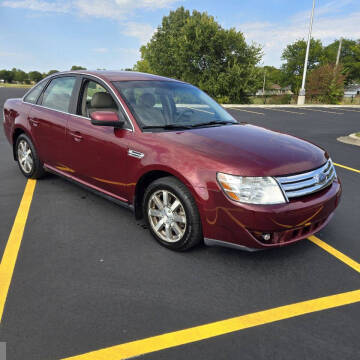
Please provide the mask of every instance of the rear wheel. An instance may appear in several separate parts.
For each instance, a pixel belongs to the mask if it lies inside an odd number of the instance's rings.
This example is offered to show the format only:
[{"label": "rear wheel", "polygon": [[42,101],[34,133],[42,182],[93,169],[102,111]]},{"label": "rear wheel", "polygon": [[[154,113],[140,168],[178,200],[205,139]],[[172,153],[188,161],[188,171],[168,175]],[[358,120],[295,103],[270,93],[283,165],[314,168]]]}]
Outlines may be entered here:
[{"label": "rear wheel", "polygon": [[45,174],[45,170],[43,169],[43,165],[38,156],[35,148],[32,142],[28,136],[24,134],[22,134],[17,138],[15,147],[18,164],[20,169],[24,176],[28,178],[37,179],[41,177]]},{"label": "rear wheel", "polygon": [[150,184],[145,193],[143,208],[144,214],[150,230],[152,234],[159,243],[168,248],[178,251],[185,251],[197,245],[202,240],[202,232],[200,218],[195,201],[187,187],[177,179],[172,177],[165,177],[157,180]]}]

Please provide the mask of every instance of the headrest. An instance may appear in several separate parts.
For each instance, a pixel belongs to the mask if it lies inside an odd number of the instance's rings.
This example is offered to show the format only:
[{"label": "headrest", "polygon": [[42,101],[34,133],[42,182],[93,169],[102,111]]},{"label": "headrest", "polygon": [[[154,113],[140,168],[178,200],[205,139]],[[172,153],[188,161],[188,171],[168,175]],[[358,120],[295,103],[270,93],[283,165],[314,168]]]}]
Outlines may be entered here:
[{"label": "headrest", "polygon": [[96,108],[116,108],[116,105],[112,97],[109,93],[103,92],[96,92],[93,96],[91,100],[91,107]]},{"label": "headrest", "polygon": [[139,99],[139,104],[146,107],[153,107],[155,105],[156,101],[155,96],[150,93],[145,93],[141,95]]}]

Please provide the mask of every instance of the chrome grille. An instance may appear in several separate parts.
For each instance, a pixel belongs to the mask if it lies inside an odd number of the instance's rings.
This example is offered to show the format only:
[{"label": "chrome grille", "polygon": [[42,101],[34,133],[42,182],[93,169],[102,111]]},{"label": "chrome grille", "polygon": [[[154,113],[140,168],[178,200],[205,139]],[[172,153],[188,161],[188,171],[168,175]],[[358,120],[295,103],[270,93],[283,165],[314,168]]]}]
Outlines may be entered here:
[{"label": "chrome grille", "polygon": [[284,193],[288,199],[307,195],[323,189],[331,184],[336,176],[336,173],[331,159],[329,159],[324,165],[317,169],[304,173],[289,176],[277,177],[276,178],[282,189]]}]

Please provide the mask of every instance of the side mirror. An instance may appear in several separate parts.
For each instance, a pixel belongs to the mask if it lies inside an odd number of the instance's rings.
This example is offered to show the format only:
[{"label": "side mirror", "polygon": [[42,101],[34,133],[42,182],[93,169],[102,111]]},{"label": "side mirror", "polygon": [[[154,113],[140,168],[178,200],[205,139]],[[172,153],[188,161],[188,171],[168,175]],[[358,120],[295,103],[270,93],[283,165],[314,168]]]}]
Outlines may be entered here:
[{"label": "side mirror", "polygon": [[119,120],[118,114],[116,112],[108,111],[96,111],[90,114],[91,122],[93,125],[102,126],[112,126],[116,128],[122,128],[124,124],[124,120]]}]

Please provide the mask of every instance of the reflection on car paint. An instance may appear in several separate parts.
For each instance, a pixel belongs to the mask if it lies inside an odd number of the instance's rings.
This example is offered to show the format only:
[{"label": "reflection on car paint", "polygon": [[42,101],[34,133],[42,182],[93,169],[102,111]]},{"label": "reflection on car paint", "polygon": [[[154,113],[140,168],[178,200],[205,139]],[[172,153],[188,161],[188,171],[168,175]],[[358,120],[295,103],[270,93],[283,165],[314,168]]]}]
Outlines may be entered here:
[{"label": "reflection on car paint", "polygon": [[311,224],[311,222],[308,222],[311,220],[323,210],[324,206],[322,204],[319,209],[311,216],[305,220],[295,225],[288,225],[279,223],[275,220],[272,218],[271,217],[271,221],[275,223],[276,225],[281,226],[288,229],[304,225],[307,226]]},{"label": "reflection on car paint", "polygon": [[63,164],[59,164],[59,165],[54,166],[58,169],[66,172],[75,173],[75,170],[74,170]]},{"label": "reflection on car paint", "polygon": [[109,184],[117,185],[122,186],[135,186],[136,184],[135,182],[131,183],[125,183],[114,181],[103,179],[95,177],[92,177],[92,179],[97,180],[97,181]]}]

